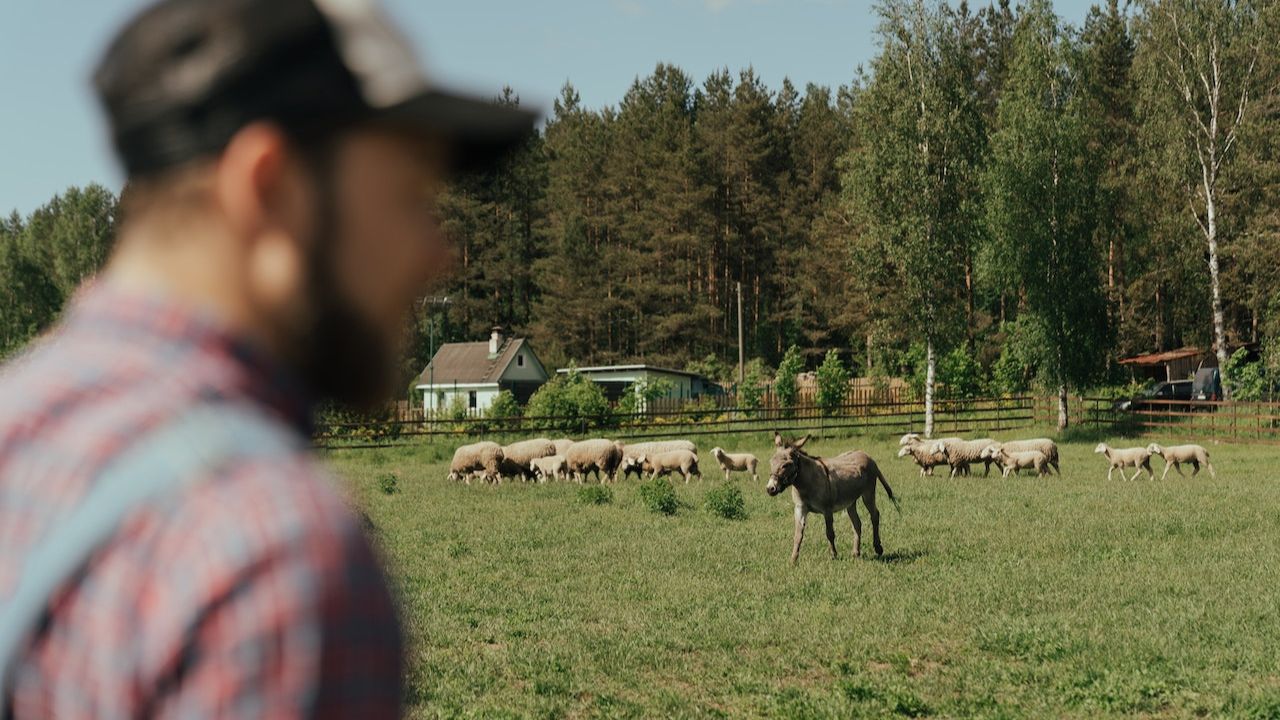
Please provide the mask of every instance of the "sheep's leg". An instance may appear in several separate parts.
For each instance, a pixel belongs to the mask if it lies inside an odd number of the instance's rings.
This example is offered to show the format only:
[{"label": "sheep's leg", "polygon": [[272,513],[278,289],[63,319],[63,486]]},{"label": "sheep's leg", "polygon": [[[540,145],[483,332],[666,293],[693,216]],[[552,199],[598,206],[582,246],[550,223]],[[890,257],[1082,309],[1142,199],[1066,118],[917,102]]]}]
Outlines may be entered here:
[{"label": "sheep's leg", "polygon": [[873,483],[863,496],[863,501],[868,510],[871,521],[873,534],[873,547],[877,556],[883,555],[883,549],[880,534],[880,514],[876,505],[875,492],[875,486]]},{"label": "sheep's leg", "polygon": [[791,558],[791,565],[796,564],[803,539],[807,518],[807,514],[802,506],[796,506],[795,511],[793,547]]},{"label": "sheep's leg", "polygon": [[991,461],[989,460],[984,460],[984,471],[983,476],[984,478],[989,476],[989,472]]},{"label": "sheep's leg", "polygon": [[[1193,469],[1191,476],[1193,478],[1197,475],[1200,470],[1200,463],[1196,460],[1192,460],[1190,464],[1192,465]],[[1179,473],[1182,474],[1180,470],[1179,468]]]},{"label": "sheep's leg", "polygon": [[860,545],[861,541],[861,521],[856,509],[856,503],[850,505],[847,511],[849,517],[852,524],[853,532],[853,557],[861,557]]},{"label": "sheep's leg", "polygon": [[1109,466],[1107,476],[1107,480],[1110,481],[1112,480],[1112,475],[1114,468],[1114,466]]},{"label": "sheep's leg", "polygon": [[[1149,459],[1143,461],[1142,466],[1147,472],[1151,481],[1155,481],[1154,473],[1150,465]],[[1136,472],[1135,477],[1138,476]]]},{"label": "sheep's leg", "polygon": [[837,550],[835,540],[835,536],[833,515],[830,511],[824,514],[826,534],[829,543],[831,554],[833,560],[837,558]]}]

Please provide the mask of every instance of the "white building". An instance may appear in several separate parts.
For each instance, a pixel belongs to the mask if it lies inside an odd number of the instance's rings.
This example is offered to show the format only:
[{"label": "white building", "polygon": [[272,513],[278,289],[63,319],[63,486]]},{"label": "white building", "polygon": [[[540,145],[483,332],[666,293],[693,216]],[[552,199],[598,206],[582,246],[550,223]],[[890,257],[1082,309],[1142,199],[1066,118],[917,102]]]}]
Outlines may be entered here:
[{"label": "white building", "polygon": [[470,412],[486,412],[500,390],[510,390],[522,406],[549,377],[545,369],[524,338],[505,338],[500,328],[495,327],[488,341],[443,344],[437,351],[428,366],[420,374],[416,388],[422,395],[424,412],[452,409],[457,397]]},{"label": "white building", "polygon": [[[661,383],[666,389],[663,397],[692,399],[707,395],[719,395],[724,390],[716,383],[696,373],[642,364],[603,366],[576,368],[577,373],[601,386],[607,398],[612,402],[619,400],[626,389],[640,382],[650,386]],[[557,369],[557,374],[567,374],[571,368]]]}]

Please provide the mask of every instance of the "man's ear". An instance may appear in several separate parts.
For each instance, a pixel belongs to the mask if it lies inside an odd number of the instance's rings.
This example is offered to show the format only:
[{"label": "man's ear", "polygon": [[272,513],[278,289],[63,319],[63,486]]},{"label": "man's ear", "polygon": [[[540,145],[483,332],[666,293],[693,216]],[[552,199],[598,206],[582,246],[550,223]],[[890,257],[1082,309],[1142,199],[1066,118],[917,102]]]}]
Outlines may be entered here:
[{"label": "man's ear", "polygon": [[269,123],[261,122],[247,125],[235,134],[219,157],[214,170],[214,191],[216,200],[231,229],[238,237],[249,238],[268,232],[282,232],[298,238],[309,235],[306,225],[314,215],[307,206],[310,202],[308,180],[295,156],[288,138],[279,127]]}]

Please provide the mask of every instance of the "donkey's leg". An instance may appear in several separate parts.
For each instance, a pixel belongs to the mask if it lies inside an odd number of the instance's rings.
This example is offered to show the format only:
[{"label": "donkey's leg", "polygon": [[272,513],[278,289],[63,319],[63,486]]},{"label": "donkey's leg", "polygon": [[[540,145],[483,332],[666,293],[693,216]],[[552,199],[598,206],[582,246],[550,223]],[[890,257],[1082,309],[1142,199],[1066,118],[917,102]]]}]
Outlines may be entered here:
[{"label": "donkey's leg", "polygon": [[860,547],[861,539],[861,522],[856,507],[856,503],[850,505],[847,512],[853,527],[853,553],[854,557],[861,557]]},{"label": "donkey's leg", "polygon": [[868,510],[871,521],[873,534],[873,547],[877,556],[883,555],[883,549],[881,541],[879,524],[880,518],[880,514],[876,505],[875,490],[875,486],[873,485],[863,494],[863,501]]},{"label": "donkey's leg", "polygon": [[796,505],[794,518],[795,518],[794,528],[793,551],[791,557],[791,563],[794,565],[797,561],[804,535],[807,517],[807,514],[802,507]]},{"label": "donkey's leg", "polygon": [[835,540],[835,533],[833,521],[833,515],[830,511],[824,514],[826,534],[829,543],[832,559],[837,559],[837,550]]}]

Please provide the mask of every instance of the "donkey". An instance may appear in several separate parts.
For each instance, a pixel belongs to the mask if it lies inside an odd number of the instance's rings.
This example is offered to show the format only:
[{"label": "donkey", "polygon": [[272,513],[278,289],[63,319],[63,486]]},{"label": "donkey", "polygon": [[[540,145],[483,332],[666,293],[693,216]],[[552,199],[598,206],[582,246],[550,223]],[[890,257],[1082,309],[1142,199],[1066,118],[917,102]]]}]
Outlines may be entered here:
[{"label": "donkey", "polygon": [[775,452],[771,460],[771,472],[765,491],[774,497],[790,486],[794,505],[795,530],[791,564],[797,563],[809,512],[821,513],[825,520],[827,537],[833,559],[837,558],[833,514],[846,509],[853,528],[853,552],[855,557],[861,556],[861,522],[856,509],[856,501],[860,496],[869,513],[872,523],[874,548],[877,555],[883,554],[879,528],[879,515],[875,499],[877,478],[883,486],[889,498],[900,512],[899,504],[878,465],[864,452],[854,450],[829,459],[810,456],[801,449],[809,439],[808,435],[798,441],[787,443],[775,432]]}]

